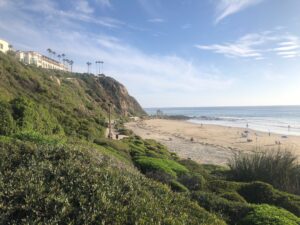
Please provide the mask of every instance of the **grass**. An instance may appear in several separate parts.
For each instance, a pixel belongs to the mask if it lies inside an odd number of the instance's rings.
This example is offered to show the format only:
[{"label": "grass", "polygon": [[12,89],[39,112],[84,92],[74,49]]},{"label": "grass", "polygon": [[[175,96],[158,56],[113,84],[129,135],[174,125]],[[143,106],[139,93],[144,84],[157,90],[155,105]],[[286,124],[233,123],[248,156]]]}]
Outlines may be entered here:
[{"label": "grass", "polygon": [[229,162],[230,172],[231,178],[237,181],[249,182],[250,181],[262,181],[271,184],[275,187],[281,190],[286,191],[291,193],[300,194],[300,167],[297,156],[288,151],[272,151],[268,151],[256,152],[252,154],[240,153],[235,155],[235,157]]}]

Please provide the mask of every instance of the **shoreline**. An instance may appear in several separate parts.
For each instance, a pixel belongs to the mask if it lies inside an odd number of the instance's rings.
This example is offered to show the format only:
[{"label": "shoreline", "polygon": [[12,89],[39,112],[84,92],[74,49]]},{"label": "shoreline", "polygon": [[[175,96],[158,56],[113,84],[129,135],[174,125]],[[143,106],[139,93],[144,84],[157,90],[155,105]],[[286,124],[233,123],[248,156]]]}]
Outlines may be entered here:
[{"label": "shoreline", "polygon": [[272,150],[281,149],[288,149],[300,156],[300,136],[282,135],[273,133],[270,135],[266,132],[227,126],[204,124],[203,125],[190,122],[186,120],[152,119],[147,120],[141,120],[134,122],[130,122],[126,124],[127,128],[132,130],[135,134],[147,139],[153,139],[160,142],[168,147],[171,152],[176,152],[180,158],[189,158],[201,163],[209,164],[226,165],[229,159],[238,151],[249,152],[258,151],[261,149],[268,149]]}]

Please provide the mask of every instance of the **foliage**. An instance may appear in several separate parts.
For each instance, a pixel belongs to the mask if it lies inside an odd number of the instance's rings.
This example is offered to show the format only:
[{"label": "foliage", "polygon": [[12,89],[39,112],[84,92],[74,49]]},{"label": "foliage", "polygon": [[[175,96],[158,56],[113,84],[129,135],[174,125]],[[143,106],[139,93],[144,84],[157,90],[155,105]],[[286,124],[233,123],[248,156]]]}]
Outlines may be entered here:
[{"label": "foliage", "polygon": [[242,196],[249,202],[257,204],[260,204],[264,203],[277,206],[285,209],[293,213],[298,216],[300,216],[300,196],[289,194],[282,192],[279,191],[275,189],[270,185],[265,183],[259,182],[253,182],[253,183],[242,185],[241,187],[238,191],[238,193]]},{"label": "foliage", "polygon": [[92,158],[89,152],[65,146],[60,147],[38,146],[29,143],[16,145],[1,143],[0,148],[0,224],[123,224],[226,224],[215,216],[205,211],[186,197],[173,193],[165,186],[147,179],[136,173],[124,168],[113,167],[111,162],[97,153]]},{"label": "foliage", "polygon": [[178,178],[178,181],[190,190],[193,191],[202,190],[204,189],[206,185],[206,181],[204,177],[202,175],[187,173],[183,174]]},{"label": "foliage", "polygon": [[258,205],[260,206],[255,206],[253,210],[244,217],[239,223],[239,225],[296,225],[300,224],[300,219],[291,213],[285,210],[267,205]]},{"label": "foliage", "polygon": [[62,144],[65,142],[64,138],[60,137],[50,136],[46,136],[41,134],[37,132],[31,131],[23,131],[25,132],[20,132],[13,135],[13,137],[23,141],[27,141],[36,143],[37,144],[42,144],[55,145]]},{"label": "foliage", "polygon": [[174,161],[166,159],[154,158],[145,156],[141,156],[134,160],[134,161],[138,168],[140,168],[143,173],[145,173],[155,171],[161,171],[172,176],[172,177],[176,177],[181,174],[187,173],[188,171],[185,167],[179,164]]},{"label": "foliage", "polygon": [[10,107],[9,105],[4,103],[5,102],[0,102],[0,135],[10,135],[15,131],[16,127],[15,123],[11,114],[9,107]]},{"label": "foliage", "polygon": [[219,195],[219,196],[228,200],[231,201],[246,203],[246,201],[241,195],[236,192],[225,192],[220,194]]},{"label": "foliage", "polygon": [[[0,54],[0,101],[10,104],[8,109],[18,127],[19,131],[34,131],[48,135],[54,133],[64,133],[68,136],[77,137],[91,141],[97,138],[103,137],[105,133],[105,119],[107,116],[109,103],[112,102],[112,106],[113,117],[128,113],[130,107],[130,115],[137,115],[144,114],[144,112],[138,103],[126,92],[119,92],[119,96],[111,97],[111,88],[124,90],[124,86],[111,78],[107,77],[98,78],[92,75],[71,73],[60,71],[42,69],[34,66],[26,66],[19,62],[13,57],[8,55]],[[4,121],[7,125],[11,122],[6,108],[5,112],[0,111],[6,115],[5,120],[1,116],[0,123]],[[105,84],[108,79],[111,86]]]},{"label": "foliage", "polygon": [[252,206],[246,203],[240,202],[230,201],[224,198],[218,196],[214,194],[207,192],[198,191],[192,193],[191,196],[192,199],[197,201],[200,206],[204,207],[208,211],[216,213],[221,216],[224,220],[230,224],[234,224],[241,219],[251,210]]},{"label": "foliage", "polygon": [[297,156],[292,154],[291,152],[277,150],[279,151],[270,151],[256,152],[252,154],[239,153],[229,162],[231,178],[238,181],[262,181],[271,184],[275,187],[281,190],[293,193],[300,194],[300,166],[297,162]]}]

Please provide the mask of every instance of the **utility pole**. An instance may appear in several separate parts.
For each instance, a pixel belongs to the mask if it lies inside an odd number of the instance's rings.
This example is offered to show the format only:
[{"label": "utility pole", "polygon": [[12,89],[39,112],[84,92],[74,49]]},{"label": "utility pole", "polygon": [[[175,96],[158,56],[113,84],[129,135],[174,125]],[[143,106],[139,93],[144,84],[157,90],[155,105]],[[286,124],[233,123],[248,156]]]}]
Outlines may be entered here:
[{"label": "utility pole", "polygon": [[111,109],[112,105],[113,104],[109,103],[109,128],[108,126],[109,130],[108,138],[111,139],[112,139],[112,135],[111,122]]}]

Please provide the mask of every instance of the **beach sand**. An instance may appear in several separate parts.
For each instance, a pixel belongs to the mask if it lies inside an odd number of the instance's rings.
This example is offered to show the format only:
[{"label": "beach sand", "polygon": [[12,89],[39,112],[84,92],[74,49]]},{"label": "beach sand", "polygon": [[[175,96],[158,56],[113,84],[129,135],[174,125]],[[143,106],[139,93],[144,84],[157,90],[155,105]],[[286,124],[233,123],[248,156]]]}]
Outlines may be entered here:
[{"label": "beach sand", "polygon": [[[159,119],[150,119],[148,120],[142,120],[134,122],[130,122],[126,124],[127,128],[132,130],[135,134],[140,136],[145,139],[153,139],[158,141],[167,146],[171,152],[175,152],[180,158],[189,158],[200,163],[211,164],[225,165],[235,152],[242,151],[250,152],[253,151],[260,151],[261,149],[276,150],[279,148],[291,151],[300,156],[300,136],[288,136],[275,134],[271,134],[248,129],[229,127],[214,125],[203,125],[191,123],[187,121]],[[190,141],[192,137],[194,141]]]}]

